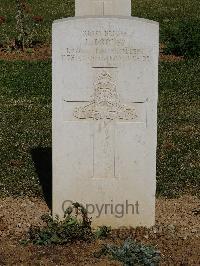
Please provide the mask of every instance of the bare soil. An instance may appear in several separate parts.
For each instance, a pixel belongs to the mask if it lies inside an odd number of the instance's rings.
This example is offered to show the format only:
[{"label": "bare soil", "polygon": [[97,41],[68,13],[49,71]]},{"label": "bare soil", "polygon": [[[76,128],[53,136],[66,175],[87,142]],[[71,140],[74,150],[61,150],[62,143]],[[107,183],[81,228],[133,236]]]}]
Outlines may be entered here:
[{"label": "bare soil", "polygon": [[177,62],[185,60],[183,56],[169,55],[165,55],[167,54],[160,53],[159,61],[160,59],[160,61],[169,62]]},{"label": "bare soil", "polygon": [[31,244],[24,246],[19,243],[20,239],[25,239],[30,224],[39,225],[43,225],[40,218],[42,214],[49,212],[47,205],[42,199],[36,198],[8,198],[0,199],[0,265],[94,265],[121,265],[120,263],[112,261],[105,257],[98,259],[93,256],[94,252],[99,250],[104,243],[112,243],[119,244],[128,237],[132,237],[144,243],[153,245],[162,253],[162,259],[160,265],[192,265],[196,266],[200,265],[200,229],[199,225],[200,219],[200,199],[186,194],[178,199],[169,199],[161,198],[157,199],[156,210],[156,224],[153,228],[149,229],[144,228],[130,229],[113,230],[111,235],[105,240],[98,240],[90,243],[80,242],[62,246],[57,246],[53,245],[44,247],[42,246],[35,246]]},{"label": "bare soil", "polygon": [[36,48],[25,49],[24,51],[18,50],[14,50],[11,52],[4,49],[0,49],[0,59],[9,61],[18,60],[32,61],[41,60],[47,60],[51,58],[51,47],[50,47],[47,45],[42,45],[44,46],[34,47]]}]

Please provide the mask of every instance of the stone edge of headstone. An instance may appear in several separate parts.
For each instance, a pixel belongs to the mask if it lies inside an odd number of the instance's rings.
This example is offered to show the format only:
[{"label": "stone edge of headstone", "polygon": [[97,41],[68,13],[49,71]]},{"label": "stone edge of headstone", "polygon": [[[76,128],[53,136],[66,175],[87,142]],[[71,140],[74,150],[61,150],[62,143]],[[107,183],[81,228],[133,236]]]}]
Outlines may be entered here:
[{"label": "stone edge of headstone", "polygon": [[132,17],[124,16],[80,16],[78,17],[71,17],[59,19],[53,21],[52,25],[59,23],[66,22],[72,20],[72,21],[74,20],[91,19],[105,19],[109,18],[114,19],[119,19],[134,20],[146,23],[153,24],[159,27],[159,22],[147,19],[136,17],[130,16]]}]

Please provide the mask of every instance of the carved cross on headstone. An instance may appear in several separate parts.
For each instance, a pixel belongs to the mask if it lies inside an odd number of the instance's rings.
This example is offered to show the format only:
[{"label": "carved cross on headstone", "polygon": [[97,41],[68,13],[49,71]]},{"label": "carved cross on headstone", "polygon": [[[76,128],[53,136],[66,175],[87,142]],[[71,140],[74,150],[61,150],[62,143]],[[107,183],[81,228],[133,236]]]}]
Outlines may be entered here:
[{"label": "carved cross on headstone", "polygon": [[[94,127],[94,156],[93,177],[97,178],[116,177],[115,172],[115,121],[119,121],[121,122],[129,120],[133,120],[136,116],[134,108],[121,104],[119,97],[117,94],[115,83],[111,84],[113,80],[113,76],[109,78],[108,68],[104,68],[97,66],[97,73],[98,71],[98,67],[101,72],[99,78],[99,84],[96,84],[94,93],[93,102],[87,102],[85,106],[75,109],[74,116],[76,119],[97,120]],[[75,16],[131,16],[131,0],[75,0]],[[95,165],[101,165],[101,167],[95,167]],[[105,79],[102,77],[105,73]],[[103,87],[107,86],[107,88]]]},{"label": "carved cross on headstone", "polygon": [[[98,178],[117,178],[119,177],[116,170],[117,165],[116,162],[116,129],[116,124],[127,122],[127,124],[131,126],[133,124],[130,122],[135,122],[139,115],[135,108],[136,104],[132,102],[126,103],[122,103],[117,91],[117,87],[114,79],[111,73],[111,69],[105,68],[100,68],[99,67],[94,86],[94,92],[91,101],[86,101],[72,102],[64,100],[68,105],[72,104],[76,104],[72,114],[74,121],[90,121],[93,126],[93,175],[89,177]],[[137,103],[140,105],[142,103]]]},{"label": "carved cross on headstone", "polygon": [[131,0],[76,0],[75,3],[75,7],[76,7],[75,11],[75,15],[78,16],[91,16],[89,15],[96,16],[107,16],[111,15],[116,16],[131,16]]}]

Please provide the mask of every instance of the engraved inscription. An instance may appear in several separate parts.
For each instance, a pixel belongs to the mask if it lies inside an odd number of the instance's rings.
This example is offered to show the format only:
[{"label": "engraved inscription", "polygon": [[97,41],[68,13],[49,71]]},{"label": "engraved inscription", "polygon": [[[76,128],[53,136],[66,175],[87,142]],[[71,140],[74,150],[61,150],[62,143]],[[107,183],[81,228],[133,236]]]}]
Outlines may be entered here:
[{"label": "engraved inscription", "polygon": [[125,120],[132,120],[137,117],[135,109],[124,104],[121,104],[119,96],[116,89],[116,85],[113,81],[112,76],[107,72],[104,69],[97,78],[95,85],[93,100],[84,107],[76,107],[74,112],[74,116],[79,119],[89,119],[100,120],[105,119],[112,120],[116,119]]},{"label": "engraved inscription", "polygon": [[83,61],[89,64],[95,64],[95,62],[101,63],[107,65],[120,65],[121,62],[134,61],[143,61],[147,62],[150,60],[149,55],[150,51],[146,49],[142,48],[138,48],[136,44],[135,44],[129,40],[132,33],[128,35],[127,31],[119,30],[105,30],[82,30],[81,35],[80,42],[77,47],[66,47],[62,54],[62,58],[67,61],[74,62],[79,62]]}]

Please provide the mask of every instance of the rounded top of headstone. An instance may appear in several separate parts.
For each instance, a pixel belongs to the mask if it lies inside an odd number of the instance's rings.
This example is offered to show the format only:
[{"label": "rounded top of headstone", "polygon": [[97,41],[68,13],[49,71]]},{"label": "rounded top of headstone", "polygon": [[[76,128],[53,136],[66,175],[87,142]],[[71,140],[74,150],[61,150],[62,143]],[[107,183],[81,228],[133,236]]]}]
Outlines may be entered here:
[{"label": "rounded top of headstone", "polygon": [[109,22],[111,19],[114,23],[116,19],[117,21],[122,20],[129,20],[138,22],[143,23],[153,24],[158,27],[159,27],[159,22],[143,18],[130,16],[131,17],[123,16],[100,16],[96,17],[91,15],[87,15],[89,16],[69,17],[65,18],[57,19],[53,21],[53,25],[58,23],[78,21],[80,20],[81,24],[84,20],[86,23],[87,19],[88,21],[93,20],[95,21],[102,20]]}]

